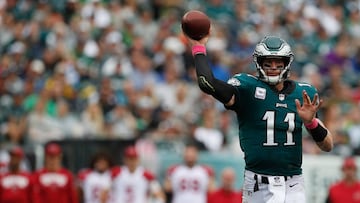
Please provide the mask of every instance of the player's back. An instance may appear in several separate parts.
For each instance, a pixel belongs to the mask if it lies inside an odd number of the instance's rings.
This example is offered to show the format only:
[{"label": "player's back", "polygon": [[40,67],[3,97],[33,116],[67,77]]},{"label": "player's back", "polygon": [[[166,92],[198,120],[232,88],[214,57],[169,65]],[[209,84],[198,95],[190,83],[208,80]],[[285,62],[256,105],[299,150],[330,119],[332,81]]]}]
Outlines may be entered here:
[{"label": "player's back", "polygon": [[188,202],[205,203],[207,200],[207,194],[208,186],[212,173],[210,169],[206,167],[199,165],[194,166],[190,168],[184,165],[179,165],[172,167],[168,170],[168,174],[171,182],[173,195],[172,203],[181,203]]},{"label": "player's back", "polygon": [[134,172],[130,172],[127,167],[118,167],[117,171],[113,174],[113,183],[111,193],[112,202],[117,203],[131,202],[132,203],[145,203],[148,201],[150,189],[150,182],[156,178],[150,172],[146,170],[142,167],[138,167]]},{"label": "player's back", "polygon": [[79,175],[80,183],[83,190],[84,198],[84,203],[101,203],[103,194],[110,189],[111,185],[111,175],[110,171],[106,171],[101,173],[95,170],[83,170]]}]

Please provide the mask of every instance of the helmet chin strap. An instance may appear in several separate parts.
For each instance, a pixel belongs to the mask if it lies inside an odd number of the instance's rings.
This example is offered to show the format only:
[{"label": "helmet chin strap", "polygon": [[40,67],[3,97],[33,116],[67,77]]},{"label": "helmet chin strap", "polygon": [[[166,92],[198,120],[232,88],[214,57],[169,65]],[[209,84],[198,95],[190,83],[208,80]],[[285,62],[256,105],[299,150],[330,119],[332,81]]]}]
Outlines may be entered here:
[{"label": "helmet chin strap", "polygon": [[267,76],[268,80],[267,78],[269,84],[274,85],[275,85],[281,82],[282,81],[280,75],[276,76]]},{"label": "helmet chin strap", "polygon": [[276,85],[281,82],[285,79],[283,76],[286,72],[287,70],[285,69],[282,71],[281,72],[279,75],[275,76],[267,76],[266,72],[263,69],[259,68],[260,74],[261,72],[262,77],[260,77],[261,80],[270,84],[271,85]]}]

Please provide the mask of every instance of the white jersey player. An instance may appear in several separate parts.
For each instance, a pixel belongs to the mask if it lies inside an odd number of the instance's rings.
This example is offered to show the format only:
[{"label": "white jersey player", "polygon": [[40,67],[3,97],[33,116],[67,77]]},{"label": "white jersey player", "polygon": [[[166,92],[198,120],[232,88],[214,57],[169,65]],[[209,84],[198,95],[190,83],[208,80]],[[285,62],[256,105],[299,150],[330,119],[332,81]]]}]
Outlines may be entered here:
[{"label": "white jersey player", "polygon": [[82,196],[84,203],[109,203],[108,191],[110,190],[111,184],[111,174],[112,174],[110,170],[111,162],[109,158],[106,154],[100,153],[96,154],[91,164],[93,169],[85,169],[79,172],[78,176],[80,185],[79,185],[83,195]]},{"label": "white jersey player", "polygon": [[152,202],[161,203],[165,202],[165,198],[160,185],[153,174],[139,165],[139,160],[138,155],[134,147],[130,146],[125,151],[125,165],[121,167],[118,167],[113,170],[113,178],[112,187],[110,193],[112,203],[149,203],[151,199]]},{"label": "white jersey player", "polygon": [[184,160],[185,164],[173,166],[168,169],[166,179],[164,183],[164,187],[166,192],[172,193],[172,203],[182,203],[186,202],[203,203],[207,203],[207,196],[208,192],[214,190],[214,185],[213,170],[209,167],[204,166],[196,164],[197,160],[197,156],[198,152],[195,146],[187,146],[184,153]]}]

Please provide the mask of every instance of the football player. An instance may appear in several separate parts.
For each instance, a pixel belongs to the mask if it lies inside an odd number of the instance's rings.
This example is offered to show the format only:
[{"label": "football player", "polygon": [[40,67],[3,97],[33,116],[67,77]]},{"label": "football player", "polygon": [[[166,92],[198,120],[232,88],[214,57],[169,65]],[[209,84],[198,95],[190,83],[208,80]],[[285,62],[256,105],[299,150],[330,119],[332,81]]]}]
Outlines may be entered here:
[{"label": "football player", "polygon": [[140,165],[140,158],[138,152],[134,146],[128,146],[124,152],[124,165],[120,167],[118,165],[112,169],[112,179],[113,177],[112,187],[110,191],[111,202],[114,203],[148,203],[146,202],[165,203],[165,196],[162,189],[160,184],[154,174]]},{"label": "football player", "polygon": [[216,79],[208,65],[206,50],[207,36],[198,41],[189,39],[194,58],[199,88],[204,92],[211,95],[224,104],[225,108],[232,110],[236,113],[238,119],[240,144],[245,156],[245,177],[243,187],[243,202],[265,202],[269,203],[292,202],[306,202],[302,171],[302,130],[303,124],[321,150],[328,152],[332,150],[333,143],[331,134],[321,121],[316,116],[322,103],[316,90],[312,85],[295,81],[289,79],[291,64],[294,58],[290,45],[278,36],[266,36],[256,45],[253,57],[258,74],[255,76],[243,73],[236,74],[226,82]]},{"label": "football player", "polygon": [[164,183],[164,190],[169,194],[171,194],[171,202],[174,203],[192,202],[201,203],[207,203],[207,198],[208,192],[212,192],[215,188],[214,172],[212,168],[208,166],[198,164],[198,151],[195,145],[187,145],[184,151],[183,160],[184,163],[172,166],[168,168],[166,177]]},{"label": "football player", "polygon": [[80,193],[79,197],[83,198],[83,203],[105,203],[110,201],[109,199],[108,192],[111,186],[111,168],[112,164],[111,157],[105,152],[97,152],[93,157],[91,163],[91,168],[81,170],[78,175],[78,178]]}]

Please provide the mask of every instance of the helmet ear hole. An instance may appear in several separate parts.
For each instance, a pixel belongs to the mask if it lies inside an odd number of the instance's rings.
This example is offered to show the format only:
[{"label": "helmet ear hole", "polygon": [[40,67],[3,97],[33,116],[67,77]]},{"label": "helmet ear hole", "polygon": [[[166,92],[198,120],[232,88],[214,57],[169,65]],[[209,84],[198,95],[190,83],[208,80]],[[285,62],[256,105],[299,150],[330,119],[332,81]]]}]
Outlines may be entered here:
[{"label": "helmet ear hole", "polygon": [[283,58],[285,66],[288,66],[290,62],[290,57],[285,57]]},{"label": "helmet ear hole", "polygon": [[262,67],[263,66],[264,58],[265,57],[258,57],[257,59],[257,63]]}]

